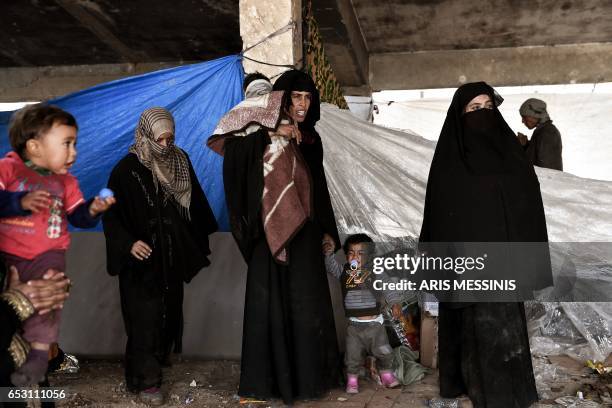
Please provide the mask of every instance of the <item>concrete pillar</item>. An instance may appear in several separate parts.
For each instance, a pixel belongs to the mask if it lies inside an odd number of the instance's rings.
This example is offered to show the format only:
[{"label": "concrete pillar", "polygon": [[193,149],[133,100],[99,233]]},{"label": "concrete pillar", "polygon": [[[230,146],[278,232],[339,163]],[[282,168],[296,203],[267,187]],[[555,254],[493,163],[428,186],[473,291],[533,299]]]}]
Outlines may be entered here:
[{"label": "concrete pillar", "polygon": [[373,121],[373,103],[372,98],[370,93],[370,96],[357,96],[345,95],[344,97],[350,110],[353,115],[364,121],[371,122]]},{"label": "concrete pillar", "polygon": [[[290,28],[247,51],[244,55],[248,57],[259,61],[281,65],[291,65],[301,69],[303,59],[302,40],[302,0],[239,0],[240,16],[240,33],[243,43],[243,49],[247,49],[278,30],[290,24]],[[288,69],[287,68],[270,66],[243,59],[243,66],[246,74],[257,71],[271,78]]]}]

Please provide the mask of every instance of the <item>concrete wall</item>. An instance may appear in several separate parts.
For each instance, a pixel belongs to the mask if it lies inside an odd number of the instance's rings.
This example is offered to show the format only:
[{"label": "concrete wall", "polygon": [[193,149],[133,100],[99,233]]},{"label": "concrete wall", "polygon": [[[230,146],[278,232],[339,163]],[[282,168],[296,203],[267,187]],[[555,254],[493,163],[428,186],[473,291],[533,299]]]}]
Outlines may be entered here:
[{"label": "concrete wall", "polygon": [[[215,233],[211,240],[211,266],[201,271],[186,287],[184,305],[184,317],[185,323],[183,349],[185,355],[206,358],[239,359],[241,352],[243,314],[246,282],[246,266],[230,233]],[[64,307],[59,342],[63,349],[73,354],[93,356],[114,356],[123,354],[126,340],[120,308],[118,278],[107,275],[106,270],[104,237],[102,233],[88,232],[73,233],[73,241],[68,254],[68,274],[73,283],[70,298]],[[340,288],[337,281],[329,279],[340,343],[343,349],[345,326]]]}]

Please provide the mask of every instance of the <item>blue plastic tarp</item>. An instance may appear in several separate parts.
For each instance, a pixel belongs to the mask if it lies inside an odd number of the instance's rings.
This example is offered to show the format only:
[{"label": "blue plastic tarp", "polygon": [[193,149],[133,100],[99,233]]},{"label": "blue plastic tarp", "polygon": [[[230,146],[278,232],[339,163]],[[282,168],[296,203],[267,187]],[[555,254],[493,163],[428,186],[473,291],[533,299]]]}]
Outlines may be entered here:
[{"label": "blue plastic tarp", "polygon": [[[240,56],[230,56],[206,62],[163,70],[113,81],[49,101],[74,115],[79,126],[77,145],[78,157],[72,172],[78,179],[85,197],[94,197],[106,184],[112,168],[127,152],[134,139],[134,131],[140,115],[147,108],[157,106],[165,107],[172,112],[176,123],[176,144],[188,153],[222,231],[229,231],[229,226],[224,194],[222,174],[222,158],[206,147],[205,143],[219,120],[225,113],[242,100],[243,71]],[[5,155],[10,149],[7,128],[11,112],[0,112],[0,154]]]}]

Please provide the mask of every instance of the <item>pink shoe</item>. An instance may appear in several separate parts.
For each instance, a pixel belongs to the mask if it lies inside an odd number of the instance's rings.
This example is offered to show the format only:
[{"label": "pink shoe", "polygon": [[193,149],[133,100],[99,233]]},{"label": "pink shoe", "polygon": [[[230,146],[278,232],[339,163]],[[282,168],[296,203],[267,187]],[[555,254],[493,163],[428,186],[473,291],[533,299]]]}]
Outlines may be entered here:
[{"label": "pink shoe", "polygon": [[356,394],[359,392],[358,377],[357,375],[353,375],[349,374],[347,377],[346,393],[352,394]]},{"label": "pink shoe", "polygon": [[381,371],[380,374],[381,380],[383,385],[388,388],[392,388],[396,387],[400,384],[396,377],[395,376],[392,371]]},{"label": "pink shoe", "polygon": [[163,405],[164,401],[163,395],[161,391],[158,387],[151,387],[140,392],[139,395],[141,402],[155,406],[159,406]]}]

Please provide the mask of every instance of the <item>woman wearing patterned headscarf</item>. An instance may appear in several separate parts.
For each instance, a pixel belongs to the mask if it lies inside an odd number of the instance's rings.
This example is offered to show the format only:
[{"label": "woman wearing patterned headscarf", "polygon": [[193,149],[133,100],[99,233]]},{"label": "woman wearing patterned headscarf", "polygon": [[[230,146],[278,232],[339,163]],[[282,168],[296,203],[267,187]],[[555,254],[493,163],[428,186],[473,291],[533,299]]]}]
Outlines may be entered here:
[{"label": "woman wearing patterned headscarf", "polygon": [[[238,392],[241,397],[264,399],[279,397],[288,405],[296,399],[316,398],[339,383],[341,364],[339,357],[333,312],[322,252],[322,241],[334,241],[339,248],[339,240],[323,167],[323,149],[321,140],[314,127],[319,118],[319,94],[311,78],[303,72],[291,70],[278,77],[273,90],[285,92],[283,112],[291,123],[284,124],[282,117],[274,130],[263,127],[243,137],[228,137],[224,142],[224,184],[232,232],[248,265],[244,318],[240,385]],[[268,238],[286,236],[278,247]],[[290,202],[282,199],[291,193],[297,199]],[[292,226],[290,234],[284,235],[287,226]],[[285,157],[294,165],[285,166]]]},{"label": "woman wearing patterned headscarf", "polygon": [[523,123],[529,129],[535,129],[529,142],[526,136],[519,132],[518,136],[519,140],[524,147],[531,164],[541,167],[563,171],[562,152],[562,142],[560,133],[556,127],[552,122],[547,111],[547,106],[545,102],[534,98],[530,98],[523,103],[519,110]]},{"label": "woman wearing patterned headscarf", "polygon": [[207,257],[210,253],[208,235],[217,230],[217,224],[186,153],[174,144],[175,128],[172,114],[163,108],[151,108],[143,111],[135,133],[135,141],[128,153],[113,169],[107,186],[115,193],[117,204],[103,219],[107,251],[107,269],[110,274],[119,276],[122,311],[128,338],[125,361],[126,384],[130,391],[140,393],[141,399],[152,404],[161,404],[164,400],[159,390],[161,383],[161,366],[168,362],[170,351],[181,352],[182,322],[183,282],[187,283],[203,268],[210,264]]}]

